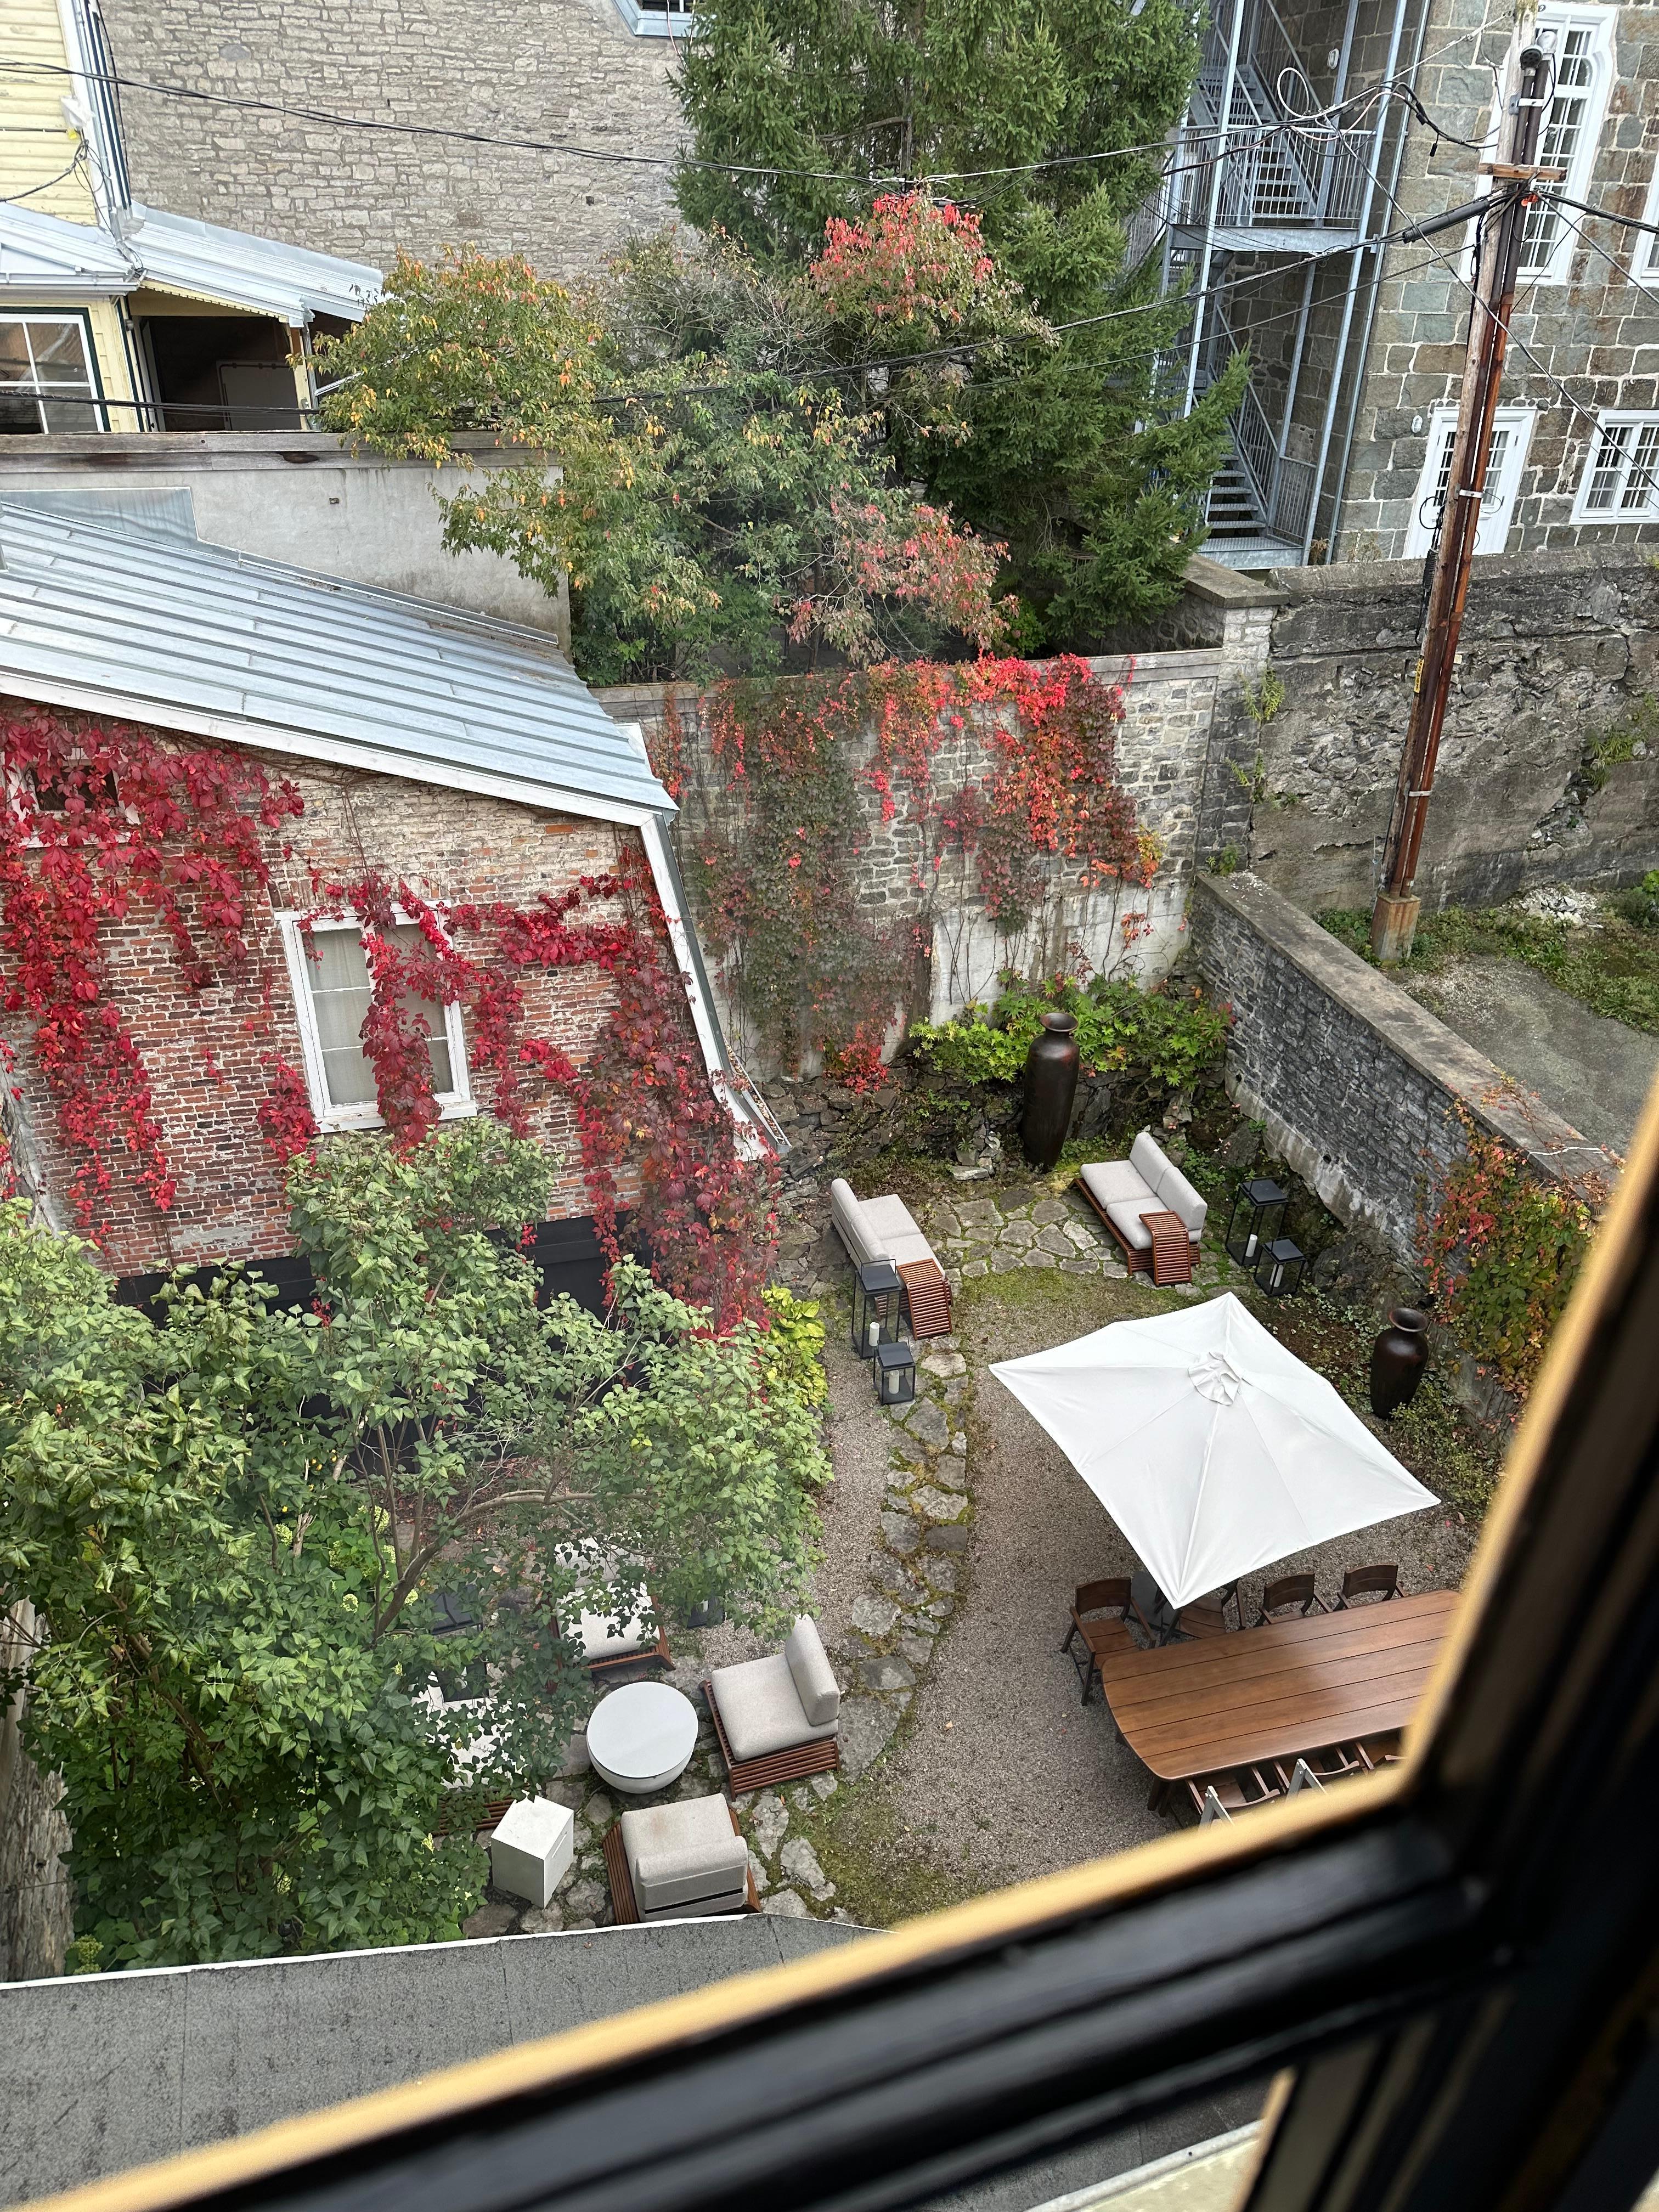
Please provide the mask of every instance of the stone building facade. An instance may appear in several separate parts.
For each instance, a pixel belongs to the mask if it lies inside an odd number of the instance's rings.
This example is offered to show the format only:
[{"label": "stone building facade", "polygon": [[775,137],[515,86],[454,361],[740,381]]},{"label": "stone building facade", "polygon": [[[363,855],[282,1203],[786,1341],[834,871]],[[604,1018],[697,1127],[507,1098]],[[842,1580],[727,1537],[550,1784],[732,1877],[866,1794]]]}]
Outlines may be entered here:
[{"label": "stone building facade", "polygon": [[[107,0],[103,13],[122,76],[214,94],[227,104],[185,100],[127,85],[121,106],[135,197],[197,218],[388,267],[398,248],[429,258],[447,244],[526,254],[544,276],[563,280],[592,270],[626,240],[666,221],[680,118],[672,84],[677,40],[664,34],[676,18],[621,0],[516,0],[511,7],[479,6],[477,0],[385,0],[364,9],[337,0],[219,0],[208,15],[191,0]],[[258,103],[344,113],[379,126],[362,130],[270,112]],[[411,135],[431,125],[477,135],[477,143]]]}]

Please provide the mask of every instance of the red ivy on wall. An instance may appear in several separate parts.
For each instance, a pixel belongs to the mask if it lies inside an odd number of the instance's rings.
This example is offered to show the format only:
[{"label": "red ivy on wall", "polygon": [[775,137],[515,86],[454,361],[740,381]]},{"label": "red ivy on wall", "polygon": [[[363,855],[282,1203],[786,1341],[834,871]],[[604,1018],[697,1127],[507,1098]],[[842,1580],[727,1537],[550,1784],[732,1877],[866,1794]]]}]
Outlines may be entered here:
[{"label": "red ivy on wall", "polygon": [[[736,682],[719,687],[708,702],[709,748],[725,788],[693,793],[695,854],[689,869],[710,949],[734,963],[744,1002],[785,1063],[817,1048],[842,1079],[860,1090],[879,1080],[881,1043],[899,1004],[927,995],[924,974],[942,870],[951,860],[955,896],[971,883],[999,929],[1014,935],[1055,884],[1085,891],[1111,882],[1145,886],[1157,866],[1157,846],[1138,830],[1133,804],[1115,780],[1115,735],[1123,711],[1121,693],[1073,656],[1040,664],[986,656],[971,664],[888,663],[835,677]],[[869,840],[869,796],[885,825],[902,821],[911,854],[908,915],[897,923],[859,895],[854,865]],[[941,784],[941,754],[972,726],[991,756],[984,775]],[[682,755],[678,709],[670,732],[676,759]]]},{"label": "red ivy on wall", "polygon": [[78,1219],[90,1228],[119,1152],[134,1161],[139,1185],[162,1214],[176,1195],[146,1070],[131,1032],[107,994],[106,930],[137,908],[155,916],[182,976],[194,991],[248,964],[250,913],[269,884],[264,836],[301,811],[299,793],[286,781],[272,786],[256,765],[229,751],[173,747],[138,727],[39,711],[12,712],[1,726],[7,780],[0,814],[0,945],[5,1010],[31,1018],[36,1059],[54,1100],[60,1133],[79,1155],[69,1195]]},{"label": "red ivy on wall", "polygon": [[[311,921],[350,911],[361,920],[372,989],[362,1036],[390,1142],[418,1145],[435,1122],[425,1008],[463,1007],[470,1063],[505,1127],[527,1133],[526,1078],[559,1085],[573,1099],[594,1218],[614,1258],[629,1239],[669,1286],[727,1321],[757,1307],[772,1243],[771,1164],[738,1158],[731,1115],[714,1095],[649,879],[631,864],[519,909],[502,902],[434,907],[407,884],[368,872],[354,882],[319,884]],[[155,918],[183,979],[197,993],[250,969],[270,932],[266,836],[303,811],[300,793],[232,750],[179,746],[144,730],[33,711],[1,723],[7,778],[0,832],[0,985],[7,1011],[27,1014],[63,1139],[79,1154],[70,1193],[79,1220],[91,1229],[122,1153],[136,1163],[138,1184],[163,1214],[177,1195],[147,1070],[110,992],[106,929],[133,914]],[[611,974],[616,1002],[587,1067],[579,1069],[552,1042],[526,1033],[524,982],[530,973],[591,967]],[[318,1137],[303,1073],[273,1048],[256,1122],[274,1158],[284,1164]],[[274,1030],[267,972],[256,1028]],[[412,945],[393,934],[399,908],[420,932]],[[631,1169],[640,1194],[623,1225],[623,1188]]]}]

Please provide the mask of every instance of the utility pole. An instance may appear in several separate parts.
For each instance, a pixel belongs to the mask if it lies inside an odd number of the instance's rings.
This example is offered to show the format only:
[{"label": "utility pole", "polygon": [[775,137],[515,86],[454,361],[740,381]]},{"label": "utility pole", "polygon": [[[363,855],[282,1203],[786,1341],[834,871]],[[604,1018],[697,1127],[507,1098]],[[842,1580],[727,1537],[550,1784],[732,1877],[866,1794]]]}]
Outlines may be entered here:
[{"label": "utility pole", "polygon": [[1497,158],[1484,168],[1494,179],[1482,234],[1458,416],[1408,725],[1371,924],[1372,952],[1383,963],[1404,960],[1411,951],[1421,903],[1413,890],[1466,604],[1518,271],[1526,208],[1540,176],[1536,158],[1552,73],[1548,57],[1530,40],[1511,57]]}]

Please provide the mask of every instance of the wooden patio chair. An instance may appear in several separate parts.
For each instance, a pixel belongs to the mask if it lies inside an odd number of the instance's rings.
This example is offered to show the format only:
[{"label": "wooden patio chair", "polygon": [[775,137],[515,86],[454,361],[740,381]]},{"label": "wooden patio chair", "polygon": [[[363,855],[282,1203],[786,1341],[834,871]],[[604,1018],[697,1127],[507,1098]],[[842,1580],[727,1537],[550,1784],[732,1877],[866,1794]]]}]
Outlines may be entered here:
[{"label": "wooden patio chair", "polygon": [[1355,1748],[1336,1746],[1306,1753],[1288,1764],[1279,1759],[1273,1762],[1272,1771],[1286,1796],[1291,1795],[1297,1769],[1305,1769],[1308,1782],[1317,1787],[1365,1771]]},{"label": "wooden patio chair", "polygon": [[1060,1651],[1071,1656],[1079,1676],[1084,1705],[1088,1704],[1093,1685],[1099,1678],[1100,1656],[1139,1649],[1126,1622],[1132,1605],[1130,1579],[1126,1577],[1100,1580],[1076,1588],[1067,1630]]},{"label": "wooden patio chair", "polygon": [[1274,1800],[1283,1794],[1276,1780],[1270,1781],[1258,1768],[1252,1767],[1225,1772],[1214,1773],[1188,1779],[1183,1785],[1190,1804],[1198,1815],[1200,1826],[1211,1824],[1218,1820],[1230,1820],[1237,1814]]},{"label": "wooden patio chair", "polygon": [[1254,1626],[1265,1625],[1271,1614],[1294,1607],[1297,1613],[1304,1617],[1316,1612],[1322,1614],[1329,1610],[1316,1595],[1313,1573],[1303,1573],[1283,1577],[1264,1587]]},{"label": "wooden patio chair", "polygon": [[1399,1571],[1397,1564],[1381,1564],[1346,1571],[1333,1610],[1347,1609],[1356,1597],[1376,1595],[1384,1601],[1405,1595],[1399,1583]]},{"label": "wooden patio chair", "polygon": [[[640,1924],[642,1917],[636,1899],[620,1818],[605,1832],[602,1844],[603,1857],[612,1900],[613,1920],[617,1925]],[[744,1899],[738,1911],[757,1914],[760,1908],[751,1863],[744,1871]],[[736,1812],[727,1802],[726,1810],[734,1835],[742,1835]],[[701,1917],[694,1901],[684,1908],[685,1917]],[[676,1916],[666,1911],[660,1917],[667,1919]]]},{"label": "wooden patio chair", "polygon": [[1352,1748],[1365,1771],[1372,1771],[1386,1765],[1399,1763],[1403,1756],[1402,1735],[1398,1729],[1382,1733],[1357,1741]]},{"label": "wooden patio chair", "polygon": [[[1188,1604],[1176,1613],[1170,1632],[1170,1640],[1207,1638],[1220,1636],[1242,1623],[1238,1580],[1235,1581]],[[1235,1610],[1235,1621],[1229,1623],[1225,1610],[1231,1603]]]}]

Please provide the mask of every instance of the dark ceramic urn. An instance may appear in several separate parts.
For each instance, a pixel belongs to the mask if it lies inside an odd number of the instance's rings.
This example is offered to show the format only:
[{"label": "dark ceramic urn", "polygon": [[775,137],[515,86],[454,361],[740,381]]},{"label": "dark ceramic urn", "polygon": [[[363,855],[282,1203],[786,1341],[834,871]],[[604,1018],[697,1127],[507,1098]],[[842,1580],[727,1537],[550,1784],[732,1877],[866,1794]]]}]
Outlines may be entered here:
[{"label": "dark ceramic urn", "polygon": [[1402,1306],[1391,1309],[1388,1325],[1378,1334],[1372,1351],[1370,1376],[1370,1395],[1374,1413],[1384,1419],[1408,1404],[1417,1390],[1427,1365],[1426,1316],[1418,1310]]},{"label": "dark ceramic urn", "polygon": [[1068,1012],[1053,1011],[1043,1013],[1041,1030],[1030,1048],[1024,1072],[1023,1149],[1028,1163],[1041,1172],[1052,1169],[1059,1158],[1069,1127],[1079,1078],[1079,1057],[1075,1018]]}]

